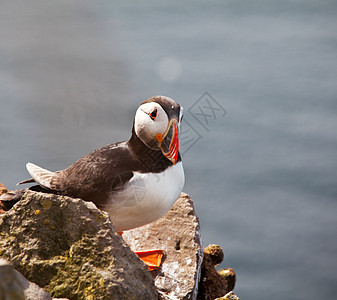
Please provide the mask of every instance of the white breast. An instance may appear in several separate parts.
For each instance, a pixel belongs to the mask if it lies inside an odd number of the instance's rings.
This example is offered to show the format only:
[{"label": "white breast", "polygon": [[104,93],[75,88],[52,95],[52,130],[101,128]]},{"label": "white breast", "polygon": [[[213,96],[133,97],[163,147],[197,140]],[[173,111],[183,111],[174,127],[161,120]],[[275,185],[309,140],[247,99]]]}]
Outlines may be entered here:
[{"label": "white breast", "polygon": [[163,173],[141,173],[135,172],[131,180],[125,185],[123,189],[112,194],[107,205],[103,209],[108,212],[114,224],[117,231],[123,231],[144,225],[153,222],[165,214],[170,208],[179,196],[183,188],[185,180],[182,162],[180,162],[168,168]]}]

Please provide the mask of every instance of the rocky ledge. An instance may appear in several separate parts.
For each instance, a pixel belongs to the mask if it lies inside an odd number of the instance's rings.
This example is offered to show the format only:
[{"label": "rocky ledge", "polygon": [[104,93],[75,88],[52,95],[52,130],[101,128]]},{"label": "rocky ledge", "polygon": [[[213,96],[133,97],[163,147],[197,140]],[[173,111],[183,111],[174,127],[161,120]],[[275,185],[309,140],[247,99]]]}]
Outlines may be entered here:
[{"label": "rocky ledge", "polygon": [[[223,260],[223,253],[219,246],[211,245],[202,252],[199,221],[194,211],[193,202],[188,195],[183,193],[167,214],[155,222],[123,233],[123,238],[116,232],[108,215],[99,209],[92,203],[77,199],[27,190],[20,201],[7,211],[0,213],[0,299],[52,299],[52,297],[71,299],[213,299],[238,299],[232,291],[235,283],[235,275],[232,269],[216,271],[215,266]],[[147,267],[131,250],[144,250],[147,249],[163,249],[165,254],[161,267],[157,270],[150,272]],[[1,192],[7,192],[3,186]]]}]

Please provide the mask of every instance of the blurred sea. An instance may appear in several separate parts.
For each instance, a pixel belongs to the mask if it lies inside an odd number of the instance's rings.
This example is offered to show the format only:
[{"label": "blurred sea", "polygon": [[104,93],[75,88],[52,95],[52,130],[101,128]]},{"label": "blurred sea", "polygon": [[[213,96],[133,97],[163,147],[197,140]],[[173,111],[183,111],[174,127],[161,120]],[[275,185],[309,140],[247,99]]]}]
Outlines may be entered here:
[{"label": "blurred sea", "polygon": [[[40,1],[0,0],[0,181],[13,190],[16,182],[29,178],[24,165],[29,161],[51,170],[63,169],[80,157],[103,145],[129,138],[134,114],[140,102],[151,96],[161,94],[172,97],[185,107],[184,130],[194,129],[185,135],[185,142],[192,138],[195,143],[182,146],[186,180],[185,191],[193,198],[200,219],[204,244],[217,243],[223,247],[225,258],[222,267],[233,267],[237,274],[236,293],[243,299],[332,299],[336,296],[337,276],[337,29],[337,2],[312,0],[202,1],[104,1],[74,0]],[[208,103],[220,109],[211,111]],[[200,114],[200,108],[211,117]]]}]

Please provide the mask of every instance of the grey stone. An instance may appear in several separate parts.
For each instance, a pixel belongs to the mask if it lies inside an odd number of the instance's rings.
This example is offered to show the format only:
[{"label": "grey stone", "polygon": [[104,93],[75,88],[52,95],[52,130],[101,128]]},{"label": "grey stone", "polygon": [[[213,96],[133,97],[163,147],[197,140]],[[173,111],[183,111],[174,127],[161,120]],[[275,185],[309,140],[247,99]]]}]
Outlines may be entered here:
[{"label": "grey stone", "polygon": [[179,198],[169,211],[163,217],[152,223],[135,229],[124,232],[123,237],[130,246],[133,251],[139,250],[162,249],[166,252],[164,258],[161,268],[156,273],[153,271],[155,278],[155,284],[162,299],[196,299],[201,269],[202,258],[203,254],[201,243],[200,229],[199,222],[194,210],[193,202],[187,194],[182,193]]},{"label": "grey stone", "polygon": [[10,210],[0,216],[0,256],[11,261],[16,269],[22,273],[26,278],[48,291],[53,297],[75,299],[157,299],[157,294],[151,274],[143,263],[131,250],[115,230],[107,214],[98,210],[93,203],[64,196],[27,191],[21,200]]},{"label": "grey stone", "polygon": [[13,300],[51,300],[52,298],[49,293],[45,291],[37,285],[33,283],[28,281],[24,276],[14,269],[13,265],[8,261],[0,258],[0,299]]}]

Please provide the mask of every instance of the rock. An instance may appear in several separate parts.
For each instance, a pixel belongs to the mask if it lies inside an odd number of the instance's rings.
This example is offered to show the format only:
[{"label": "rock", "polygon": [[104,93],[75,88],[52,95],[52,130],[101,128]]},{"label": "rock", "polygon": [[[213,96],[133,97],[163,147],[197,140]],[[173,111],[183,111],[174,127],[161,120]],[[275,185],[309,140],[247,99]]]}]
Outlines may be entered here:
[{"label": "rock", "polygon": [[124,232],[123,237],[130,246],[133,251],[139,250],[162,249],[166,252],[164,258],[161,268],[157,272],[152,272],[155,278],[155,284],[162,299],[196,299],[201,270],[202,256],[202,249],[199,222],[194,210],[193,202],[187,194],[181,193],[180,197],[172,207],[167,214],[153,223],[131,230]]},{"label": "rock", "polygon": [[0,195],[0,214],[4,213],[12,208],[22,197],[26,190],[27,189],[16,189],[18,190],[11,191],[7,191]]},{"label": "rock", "polygon": [[206,257],[208,261],[207,261],[210,265],[215,266],[219,264],[223,261],[224,257],[224,254],[222,248],[218,245],[214,244],[210,244],[204,249],[205,259]]},{"label": "rock", "polygon": [[3,194],[7,193],[7,190],[5,186],[0,182],[0,196]]},{"label": "rock", "polygon": [[28,281],[24,276],[14,269],[13,265],[8,261],[0,258],[0,299],[13,300],[52,300],[52,298],[49,293],[48,293],[34,283]]},{"label": "rock", "polygon": [[222,269],[218,271],[218,274],[227,281],[227,290],[231,291],[234,289],[236,280],[236,276],[235,271],[231,268],[225,268],[227,269]]},{"label": "rock", "polygon": [[223,261],[224,255],[221,247],[217,245],[212,244],[203,249],[204,257],[202,265],[201,280],[199,285],[199,289],[198,300],[212,300],[222,296],[227,293],[233,290],[235,285],[236,276],[234,270],[230,268],[221,270],[218,272],[215,267]]},{"label": "rock", "polygon": [[64,196],[27,191],[19,202],[10,210],[0,216],[0,256],[11,261],[16,269],[31,281],[48,291],[54,297],[59,297],[75,299],[157,299],[157,294],[151,274],[143,263],[131,250],[115,230],[107,214],[100,212],[93,203]]},{"label": "rock", "polygon": [[[0,182],[0,196],[7,193],[7,190],[5,186]],[[4,213],[6,210],[6,209],[3,203],[2,202],[1,200],[0,202],[0,214]]]}]

